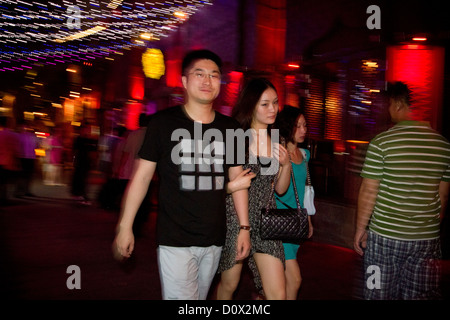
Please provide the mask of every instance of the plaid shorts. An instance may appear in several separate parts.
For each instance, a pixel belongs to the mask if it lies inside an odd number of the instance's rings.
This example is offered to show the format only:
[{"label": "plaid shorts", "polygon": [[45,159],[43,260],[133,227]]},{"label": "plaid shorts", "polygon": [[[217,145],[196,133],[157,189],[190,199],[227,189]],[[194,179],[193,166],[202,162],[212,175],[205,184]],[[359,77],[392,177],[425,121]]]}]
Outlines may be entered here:
[{"label": "plaid shorts", "polygon": [[365,299],[383,300],[395,300],[402,299],[406,300],[421,299],[441,299],[440,285],[441,273],[441,255],[440,239],[413,241],[407,241],[391,239],[369,231],[367,242],[367,247],[364,254],[364,269],[366,270],[364,288],[364,295]]}]

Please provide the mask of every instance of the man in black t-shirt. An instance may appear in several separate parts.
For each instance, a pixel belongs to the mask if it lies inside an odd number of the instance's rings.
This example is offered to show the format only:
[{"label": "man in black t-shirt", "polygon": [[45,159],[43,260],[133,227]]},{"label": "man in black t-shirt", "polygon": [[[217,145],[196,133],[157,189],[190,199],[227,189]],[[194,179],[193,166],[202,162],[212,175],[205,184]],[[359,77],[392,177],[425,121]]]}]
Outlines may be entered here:
[{"label": "man in black t-shirt", "polygon": [[[218,56],[207,50],[199,50],[188,53],[183,61],[182,81],[186,94],[186,105],[173,107],[159,112],[152,117],[140,153],[136,171],[128,187],[118,225],[114,248],[121,257],[130,257],[134,247],[134,237],[132,231],[133,221],[155,171],[158,170],[160,181],[159,209],[157,225],[158,262],[161,281],[163,299],[206,299],[209,289],[217,268],[226,232],[225,198],[226,192],[226,182],[233,179],[242,172],[242,166],[228,160],[235,157],[226,157],[227,146],[226,131],[237,129],[239,125],[236,121],[215,111],[213,107],[213,102],[220,92],[221,62]],[[237,261],[249,256],[250,247],[247,189],[232,194],[241,226],[241,230],[237,242]]]}]

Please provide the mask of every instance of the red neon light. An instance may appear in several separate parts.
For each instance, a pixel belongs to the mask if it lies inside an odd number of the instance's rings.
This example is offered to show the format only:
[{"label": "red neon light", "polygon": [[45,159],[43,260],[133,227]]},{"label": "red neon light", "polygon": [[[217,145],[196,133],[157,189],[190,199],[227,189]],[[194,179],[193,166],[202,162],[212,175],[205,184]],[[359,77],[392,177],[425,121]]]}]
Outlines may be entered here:
[{"label": "red neon light", "polygon": [[139,128],[139,116],[141,112],[142,108],[142,104],[138,102],[130,101],[126,103],[126,114],[125,125],[127,129],[131,130],[135,130]]},{"label": "red neon light", "polygon": [[181,59],[171,59],[166,61],[166,85],[171,88],[182,87],[181,76],[181,66],[182,62]]},{"label": "red neon light", "polygon": [[288,84],[294,84],[295,82],[296,77],[293,75],[286,75],[285,78],[285,83]]},{"label": "red neon light", "polygon": [[439,127],[441,120],[439,116],[441,112],[442,105],[443,81],[444,49],[439,47],[420,45],[388,46],[387,51],[388,67],[386,71],[386,81],[405,81],[413,92],[413,102],[412,106],[413,112],[413,117],[418,120],[422,120],[429,121],[435,129]]},{"label": "red neon light", "polygon": [[412,40],[415,41],[425,41],[428,39],[425,37],[413,37]]},{"label": "red neon light", "polygon": [[240,89],[240,85],[243,78],[243,72],[232,71],[228,73],[229,79],[229,81],[225,88],[225,96],[224,98],[228,106],[234,106],[238,98],[239,93]]},{"label": "red neon light", "polygon": [[145,82],[144,77],[140,75],[132,74],[133,75],[129,75],[130,95],[131,98],[137,100],[141,100],[144,98],[144,94],[145,88],[144,89]]},{"label": "red neon light", "polygon": [[298,68],[301,67],[297,64],[294,64],[290,63],[289,65],[288,63],[288,67],[294,68]]},{"label": "red neon light", "polygon": [[142,106],[138,101],[144,99],[145,89],[145,80],[143,74],[136,67],[129,76],[129,82],[130,100],[127,104],[126,111],[126,121],[125,119],[127,129],[132,130],[139,128],[138,121]]}]

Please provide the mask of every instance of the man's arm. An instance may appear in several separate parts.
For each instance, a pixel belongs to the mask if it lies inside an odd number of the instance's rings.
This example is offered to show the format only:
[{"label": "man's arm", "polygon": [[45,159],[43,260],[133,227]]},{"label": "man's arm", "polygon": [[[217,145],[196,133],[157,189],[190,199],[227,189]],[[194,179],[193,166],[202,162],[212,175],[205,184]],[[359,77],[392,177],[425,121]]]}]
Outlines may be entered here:
[{"label": "man's arm", "polygon": [[[235,208],[238,218],[240,226],[250,226],[249,222],[248,203],[248,189],[242,189],[232,193],[232,196]],[[250,230],[240,229],[237,240],[237,251],[236,260],[241,260],[245,258],[249,255],[251,246],[250,239]],[[230,167],[229,172],[230,181],[231,180],[235,179],[243,170],[242,166],[235,167]]]},{"label": "man's arm", "polygon": [[156,167],[156,162],[140,159],[134,163],[137,166],[125,192],[122,204],[121,215],[117,226],[116,235],[113,245],[113,250],[121,255],[119,257],[129,258],[134,248],[134,237],[132,229],[135,217],[140,206],[147,192],[150,183],[153,177]]},{"label": "man's arm", "polygon": [[439,187],[439,194],[441,203],[440,220],[442,222],[448,203],[450,188],[450,182],[442,181],[441,180]]},{"label": "man's arm", "polygon": [[366,240],[367,236],[366,232],[366,228],[372,215],[375,203],[379,188],[380,181],[368,178],[363,178],[359,193],[358,200],[356,223],[356,229],[354,239],[354,249],[358,254],[363,255],[363,250],[366,246]]}]

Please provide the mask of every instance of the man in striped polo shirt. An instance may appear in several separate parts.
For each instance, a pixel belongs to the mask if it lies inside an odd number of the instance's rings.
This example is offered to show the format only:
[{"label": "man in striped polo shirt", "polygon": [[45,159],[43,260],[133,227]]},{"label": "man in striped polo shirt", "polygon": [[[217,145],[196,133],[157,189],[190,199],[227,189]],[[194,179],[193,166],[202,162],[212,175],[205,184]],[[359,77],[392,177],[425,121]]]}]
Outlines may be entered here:
[{"label": "man in striped polo shirt", "polygon": [[361,175],[363,179],[359,194],[354,248],[357,253],[364,256],[366,278],[364,294],[366,299],[440,299],[440,261],[441,257],[440,238],[440,226],[448,199],[450,182],[450,145],[447,140],[431,128],[428,123],[412,120],[410,91],[405,83],[397,82],[389,85],[387,92],[389,100],[389,113],[395,126],[375,137],[369,145]]}]

